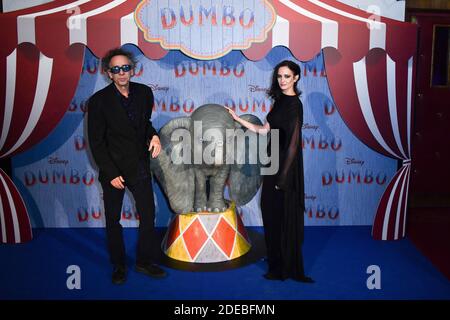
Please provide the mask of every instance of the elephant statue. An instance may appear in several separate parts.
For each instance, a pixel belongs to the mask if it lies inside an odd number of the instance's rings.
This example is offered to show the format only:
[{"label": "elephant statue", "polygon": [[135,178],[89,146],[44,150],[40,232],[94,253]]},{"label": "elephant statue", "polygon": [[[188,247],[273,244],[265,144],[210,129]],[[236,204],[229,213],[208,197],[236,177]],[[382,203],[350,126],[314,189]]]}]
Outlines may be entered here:
[{"label": "elephant statue", "polygon": [[[207,211],[212,212],[221,212],[227,210],[227,203],[224,198],[224,188],[228,183],[230,197],[238,205],[242,205],[250,201],[259,189],[262,179],[260,175],[260,162],[249,159],[257,159],[257,144],[258,135],[245,129],[237,122],[231,116],[223,106],[215,104],[207,104],[197,108],[190,116],[174,118],[162,127],[159,133],[162,149],[157,158],[151,160],[151,169],[169,200],[170,206],[175,213],[183,213]],[[247,114],[240,117],[255,124],[261,124],[260,120],[255,116]],[[238,133],[245,133],[244,140]],[[209,193],[207,193],[207,180],[209,184]]]}]

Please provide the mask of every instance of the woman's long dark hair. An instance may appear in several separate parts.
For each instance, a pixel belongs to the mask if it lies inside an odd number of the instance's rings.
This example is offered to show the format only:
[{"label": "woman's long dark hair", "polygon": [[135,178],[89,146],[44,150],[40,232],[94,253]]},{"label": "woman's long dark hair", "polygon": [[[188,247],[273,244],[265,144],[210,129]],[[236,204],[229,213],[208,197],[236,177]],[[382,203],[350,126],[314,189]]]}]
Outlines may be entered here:
[{"label": "woman's long dark hair", "polygon": [[295,92],[297,96],[301,94],[301,90],[300,92],[297,87],[298,82],[300,79],[300,69],[299,65],[292,61],[288,60],[284,60],[275,66],[272,77],[272,81],[270,89],[268,92],[268,95],[275,100],[279,99],[282,95],[282,91],[280,87],[279,86],[277,76],[278,78],[278,71],[280,67],[288,67],[293,73],[295,78],[298,74],[299,78],[296,82],[295,81],[294,88]]}]

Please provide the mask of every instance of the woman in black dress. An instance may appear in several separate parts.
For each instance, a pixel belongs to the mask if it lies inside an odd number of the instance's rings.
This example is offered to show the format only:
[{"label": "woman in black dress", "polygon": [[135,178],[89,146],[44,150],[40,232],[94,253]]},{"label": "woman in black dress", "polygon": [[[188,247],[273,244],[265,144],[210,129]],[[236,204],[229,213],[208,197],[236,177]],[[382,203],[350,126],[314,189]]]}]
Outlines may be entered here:
[{"label": "woman in black dress", "polygon": [[[304,188],[303,161],[301,143],[301,130],[303,119],[303,111],[302,104],[298,97],[300,93],[297,88],[297,84],[300,77],[300,67],[294,62],[286,60],[278,64],[274,69],[269,96],[274,99],[274,104],[266,119],[264,126],[255,125],[238,117],[233,110],[228,109],[233,118],[249,130],[262,134],[266,134],[272,130],[279,130],[279,171],[274,175],[268,175],[264,176],[261,198],[261,206],[267,251],[268,265],[268,272],[263,276],[269,280],[283,280],[290,278],[297,281],[310,283],[315,282],[304,274],[302,251],[304,220]],[[269,145],[268,150],[272,150]]]}]

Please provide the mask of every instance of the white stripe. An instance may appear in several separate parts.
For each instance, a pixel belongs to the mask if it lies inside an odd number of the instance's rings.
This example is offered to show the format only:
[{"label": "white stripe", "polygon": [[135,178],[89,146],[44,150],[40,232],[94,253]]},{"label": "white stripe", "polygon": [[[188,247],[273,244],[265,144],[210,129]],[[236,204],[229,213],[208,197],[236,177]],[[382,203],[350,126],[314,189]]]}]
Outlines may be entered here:
[{"label": "white stripe", "polygon": [[403,155],[403,159],[407,158],[401,141],[398,122],[397,104],[396,89],[396,64],[387,53],[387,78],[388,98],[388,102],[391,124],[396,143],[398,148]]},{"label": "white stripe", "polygon": [[369,95],[367,74],[366,71],[366,62],[364,56],[360,61],[353,63],[355,82],[357,93],[359,103],[365,120],[372,134],[379,144],[387,151],[392,155],[397,158],[402,158],[392,151],[386,143],[383,138],[377,126],[372,109]]},{"label": "white stripe", "polygon": [[[386,24],[382,22],[374,20],[361,17],[339,9],[322,2],[318,0],[308,0],[316,5],[335,13],[346,17],[355,20],[367,23],[370,31],[370,42],[369,49],[376,48],[380,48],[385,49],[386,41]],[[373,16],[378,18],[378,16]]]},{"label": "white stripe", "polygon": [[5,110],[2,130],[0,138],[0,149],[1,151],[7,139],[11,123],[15,96],[16,76],[17,54],[17,48],[7,57],[6,70],[6,89],[5,106]]},{"label": "white stripe", "polygon": [[398,232],[399,234],[399,223],[401,215],[405,214],[404,213],[402,210],[402,202],[404,193],[405,183],[407,178],[408,170],[407,168],[406,171],[406,172],[402,178],[402,184],[400,192],[399,203],[398,201],[396,216],[395,227],[394,240],[397,240],[399,237]]},{"label": "white stripe", "polygon": [[272,30],[272,47],[279,46],[277,45],[285,46],[289,49],[289,21],[277,15],[276,20],[274,26]]},{"label": "white stripe", "polygon": [[49,89],[52,72],[53,59],[47,57],[40,52],[38,75],[37,83],[35,91],[35,95],[31,111],[26,125],[20,137],[14,146],[7,152],[2,156],[6,156],[13,152],[23,144],[28,138],[32,132],[35,128],[42,114],[45,103]]},{"label": "white stripe", "polygon": [[121,18],[121,24],[120,29],[121,27],[121,33],[120,37],[121,41],[121,45],[123,45],[129,43],[133,44],[138,45],[138,29],[134,20],[134,12],[131,13]]},{"label": "white stripe", "polygon": [[[6,232],[5,218],[4,215],[3,201],[0,194],[0,222],[2,233],[2,243],[7,243]],[[6,189],[6,186],[3,187]],[[0,175],[2,174],[1,172]]]},{"label": "white stripe", "polygon": [[403,175],[406,168],[407,167],[403,167],[400,169],[401,171],[397,177],[396,181],[393,188],[392,188],[386,208],[383,222],[382,235],[382,240],[387,240],[387,236],[389,223],[390,214],[392,206],[393,199],[399,182]]},{"label": "white stripe", "polygon": [[[0,179],[3,184],[7,197],[8,202],[11,209],[11,216],[13,224],[14,234],[15,243],[20,243],[20,230],[18,221],[16,208],[13,201],[10,191],[2,175],[0,173]],[[2,226],[4,225],[4,217],[2,217]],[[5,236],[6,232],[6,229],[4,234]],[[4,236],[3,239],[7,238]],[[2,213],[3,211],[3,206],[2,208]],[[2,232],[4,231],[2,227]]]},{"label": "white stripe", "polygon": [[407,213],[407,207],[409,195],[410,176],[411,168],[411,164],[409,163],[405,166],[407,166],[407,177],[406,179],[407,183],[406,185],[407,187],[405,195],[406,195],[405,203],[404,208],[403,230],[402,238],[403,237],[405,237],[406,229],[406,220],[407,216],[406,211]]},{"label": "white stripe", "polygon": [[321,48],[330,47],[338,48],[338,22],[323,17],[309,11],[293,3],[288,0],[279,0],[279,1],[293,10],[299,13],[312,19],[320,22],[322,27],[321,34]]},{"label": "white stripe", "polygon": [[80,0],[62,6],[47,10],[43,11],[20,16],[17,17],[18,44],[25,42],[30,42],[36,45],[35,32],[35,18],[41,16],[55,13],[73,8],[88,2],[91,0]]},{"label": "white stripe", "polygon": [[85,13],[80,14],[76,15],[72,15],[69,19],[68,24],[72,26],[72,25],[76,25],[80,27],[76,28],[71,28],[69,35],[69,43],[70,45],[74,43],[80,43],[87,44],[87,26],[86,28],[88,18],[102,13],[108,11],[113,8],[125,2],[127,0],[114,0],[100,7]]},{"label": "white stripe", "polygon": [[410,138],[411,140],[411,121],[412,99],[412,89],[413,67],[413,57],[411,57],[408,62],[408,70],[407,91],[407,128],[408,158],[412,157],[411,156],[411,143]]}]

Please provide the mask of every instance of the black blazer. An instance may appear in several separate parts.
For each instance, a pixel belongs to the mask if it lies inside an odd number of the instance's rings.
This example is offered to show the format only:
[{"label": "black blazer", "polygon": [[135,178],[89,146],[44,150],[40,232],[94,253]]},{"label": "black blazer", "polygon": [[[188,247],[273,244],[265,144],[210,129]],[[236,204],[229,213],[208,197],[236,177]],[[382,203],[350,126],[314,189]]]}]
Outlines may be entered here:
[{"label": "black blazer", "polygon": [[130,82],[133,92],[133,104],[135,104],[138,116],[139,116],[137,129],[133,126],[115,91],[114,82],[96,93],[88,100],[88,139],[91,152],[99,169],[99,180],[103,182],[109,182],[119,176],[123,177],[126,184],[131,185],[137,182],[138,166],[140,158],[145,157],[146,166],[149,168],[150,153],[148,150],[148,145],[151,138],[157,134],[150,121],[154,99],[152,91],[148,86],[138,83]]}]

